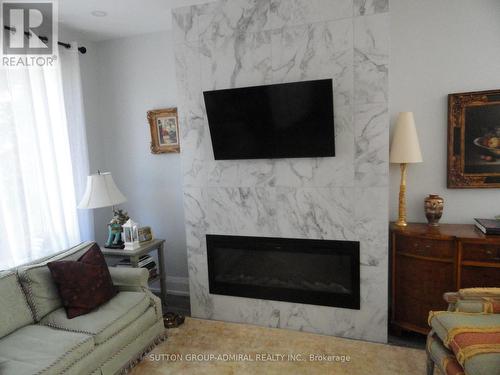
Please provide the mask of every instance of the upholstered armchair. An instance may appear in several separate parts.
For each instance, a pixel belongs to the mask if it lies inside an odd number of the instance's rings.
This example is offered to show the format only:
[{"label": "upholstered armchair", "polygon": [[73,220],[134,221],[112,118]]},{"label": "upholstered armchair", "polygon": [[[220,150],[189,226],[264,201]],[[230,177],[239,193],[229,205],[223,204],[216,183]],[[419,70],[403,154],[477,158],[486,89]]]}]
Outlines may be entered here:
[{"label": "upholstered armchair", "polygon": [[427,375],[434,375],[434,367],[438,367],[442,374],[449,375],[500,375],[500,288],[471,288],[460,290],[456,293],[445,293],[444,298],[448,304],[448,311],[431,311],[429,315],[429,323],[431,330],[428,336],[426,348],[427,354]]}]

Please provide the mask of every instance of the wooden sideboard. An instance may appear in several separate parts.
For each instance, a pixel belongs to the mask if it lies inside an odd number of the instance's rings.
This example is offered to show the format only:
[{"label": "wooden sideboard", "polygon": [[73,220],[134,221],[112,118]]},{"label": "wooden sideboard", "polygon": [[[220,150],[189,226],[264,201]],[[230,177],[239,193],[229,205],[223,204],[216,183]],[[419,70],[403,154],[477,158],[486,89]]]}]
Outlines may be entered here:
[{"label": "wooden sideboard", "polygon": [[396,334],[403,330],[413,331],[425,334],[429,332],[427,318],[430,310],[445,310],[447,306],[443,299],[443,293],[455,291],[461,288],[476,287],[500,287],[500,236],[485,235],[472,225],[452,224],[442,224],[435,228],[422,223],[409,223],[407,227],[398,227],[391,222],[390,227],[390,268],[391,328]]}]

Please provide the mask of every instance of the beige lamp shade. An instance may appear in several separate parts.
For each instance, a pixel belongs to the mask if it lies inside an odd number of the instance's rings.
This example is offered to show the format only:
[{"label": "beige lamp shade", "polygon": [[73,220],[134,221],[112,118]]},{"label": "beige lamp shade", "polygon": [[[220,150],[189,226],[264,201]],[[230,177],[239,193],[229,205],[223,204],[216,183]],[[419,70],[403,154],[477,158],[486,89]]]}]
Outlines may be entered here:
[{"label": "beige lamp shade", "polygon": [[87,176],[87,182],[86,189],[82,199],[78,205],[78,208],[83,209],[89,209],[113,206],[125,202],[126,200],[125,196],[119,191],[112,177],[111,173],[107,172]]},{"label": "beige lamp shade", "polygon": [[401,112],[398,117],[394,132],[390,152],[390,163],[418,163],[423,161],[422,157],[415,125],[414,117],[412,112]]}]

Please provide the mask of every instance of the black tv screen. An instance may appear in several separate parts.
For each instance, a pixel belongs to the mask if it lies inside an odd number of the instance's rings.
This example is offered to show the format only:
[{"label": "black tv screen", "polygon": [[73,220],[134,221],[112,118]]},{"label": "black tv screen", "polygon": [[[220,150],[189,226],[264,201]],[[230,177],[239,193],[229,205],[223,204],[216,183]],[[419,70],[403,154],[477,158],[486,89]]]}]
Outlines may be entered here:
[{"label": "black tv screen", "polygon": [[319,80],[210,91],[203,92],[214,154],[216,160],[241,159],[320,157],[328,157],[335,156],[333,98],[332,79]]}]

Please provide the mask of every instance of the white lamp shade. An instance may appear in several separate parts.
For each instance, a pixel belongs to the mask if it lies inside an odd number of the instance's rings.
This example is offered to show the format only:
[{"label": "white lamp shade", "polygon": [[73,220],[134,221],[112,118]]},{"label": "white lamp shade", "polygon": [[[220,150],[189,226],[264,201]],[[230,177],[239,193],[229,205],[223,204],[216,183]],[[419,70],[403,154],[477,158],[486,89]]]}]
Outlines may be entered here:
[{"label": "white lamp shade", "polygon": [[418,163],[423,161],[422,157],[415,125],[414,117],[412,112],[401,112],[398,117],[394,131],[390,152],[390,163]]},{"label": "white lamp shade", "polygon": [[77,208],[85,209],[89,209],[112,206],[125,202],[126,200],[125,196],[119,191],[112,177],[111,173],[107,172],[91,175],[87,177],[87,183],[85,192]]}]

